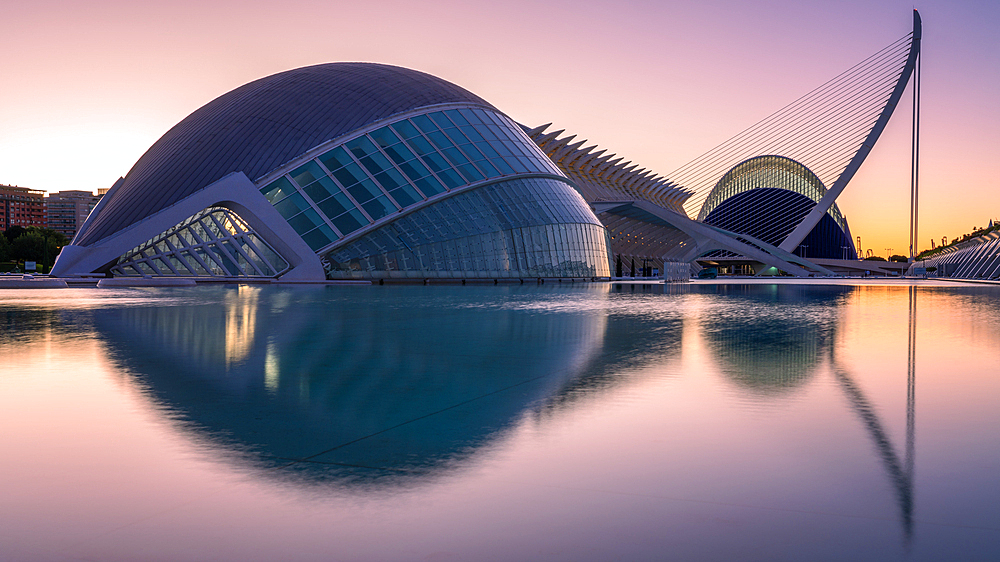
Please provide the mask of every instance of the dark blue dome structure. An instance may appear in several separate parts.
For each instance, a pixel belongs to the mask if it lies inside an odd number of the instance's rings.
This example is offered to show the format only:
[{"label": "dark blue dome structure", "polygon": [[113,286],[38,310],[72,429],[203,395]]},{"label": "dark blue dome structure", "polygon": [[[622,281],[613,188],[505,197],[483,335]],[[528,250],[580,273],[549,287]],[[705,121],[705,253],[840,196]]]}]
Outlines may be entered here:
[{"label": "dark blue dome structure", "polygon": [[459,86],[422,72],[389,65],[369,63],[329,63],[290,70],[256,80],[220,96],[194,112],[164,134],[137,162],[104,204],[102,211],[77,237],[73,244],[87,246],[165,208],[233,172],[243,172],[250,180],[255,180],[317,145],[395,114],[431,105],[446,103],[469,103],[495,110],[490,104]]}]

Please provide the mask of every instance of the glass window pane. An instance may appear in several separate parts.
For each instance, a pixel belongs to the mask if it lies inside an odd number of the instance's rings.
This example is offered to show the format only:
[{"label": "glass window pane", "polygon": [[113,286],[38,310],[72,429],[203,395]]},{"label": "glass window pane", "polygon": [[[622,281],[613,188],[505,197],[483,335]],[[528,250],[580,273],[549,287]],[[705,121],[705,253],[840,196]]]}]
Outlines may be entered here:
[{"label": "glass window pane", "polygon": [[399,142],[398,136],[388,127],[383,127],[370,133],[369,134],[372,139],[379,146],[383,148]]},{"label": "glass window pane", "polygon": [[465,180],[456,172],[452,169],[448,169],[437,174],[449,189],[453,189],[466,184]]},{"label": "glass window pane", "polygon": [[380,153],[376,152],[360,159],[362,164],[367,170],[373,176],[385,170],[393,168],[388,159]]},{"label": "glass window pane", "polygon": [[344,187],[349,187],[356,183],[365,179],[368,177],[357,164],[352,163],[332,173],[334,176]]},{"label": "glass window pane", "polygon": [[303,235],[302,236],[303,240],[309,245],[312,250],[316,251],[332,242],[332,239],[321,229],[317,228]]},{"label": "glass window pane", "polygon": [[297,193],[295,193],[274,206],[277,211],[284,217],[287,219],[294,216],[304,209],[308,207],[303,197]]},{"label": "glass window pane", "polygon": [[453,146],[452,142],[440,131],[433,131],[427,135],[428,137],[433,143],[436,146],[440,149],[444,149]]},{"label": "glass window pane", "polygon": [[485,158],[479,150],[475,148],[475,146],[471,144],[464,144],[459,147],[468,157],[469,161],[474,162]]},{"label": "glass window pane", "polygon": [[502,174],[487,160],[481,160],[474,163],[485,173],[486,177],[496,177]]},{"label": "glass window pane", "polygon": [[370,180],[366,180],[353,186],[348,190],[353,198],[360,203],[366,202],[383,194],[382,193],[375,183]]},{"label": "glass window pane", "polygon": [[394,169],[390,169],[374,177],[379,183],[384,188],[388,191],[408,183],[399,172]]},{"label": "glass window pane", "polygon": [[419,155],[423,155],[437,152],[430,143],[422,137],[416,137],[407,141],[412,149]]},{"label": "glass window pane", "polygon": [[323,201],[328,197],[335,193],[339,193],[340,189],[336,185],[329,177],[324,176],[317,181],[304,188],[306,194],[315,201]]},{"label": "glass window pane", "polygon": [[478,124],[483,122],[481,117],[478,115],[482,112],[478,110],[464,109],[458,110],[467,120],[470,124]]},{"label": "glass window pane", "polygon": [[513,174],[514,172],[513,168],[502,159],[500,158],[494,158],[490,160],[494,165],[502,174],[506,175]]},{"label": "glass window pane", "polygon": [[377,151],[375,146],[367,137],[363,136],[348,142],[343,145],[359,159],[364,156]]},{"label": "glass window pane", "polygon": [[338,147],[320,156],[319,159],[329,170],[334,171],[343,166],[350,164],[352,161],[346,151],[342,147]]},{"label": "glass window pane", "polygon": [[392,129],[399,134],[402,138],[407,139],[419,136],[419,132],[408,120],[404,120],[391,125]]},{"label": "glass window pane", "polygon": [[462,131],[469,140],[475,142],[480,142],[486,140],[478,132],[474,127],[470,126],[464,126],[460,128]]},{"label": "glass window pane", "polygon": [[484,177],[481,173],[470,164],[465,164],[456,167],[460,172],[468,181],[470,183],[483,179]]},{"label": "glass window pane", "polygon": [[443,112],[433,112],[428,115],[439,128],[443,129],[451,127],[454,127],[454,124],[447,118]]},{"label": "glass window pane", "polygon": [[428,176],[415,182],[418,188],[423,192],[425,196],[429,197],[445,191],[444,187],[432,176]]},{"label": "glass window pane", "polygon": [[420,130],[426,134],[430,132],[437,131],[438,127],[430,120],[427,115],[422,115],[411,118],[411,120]]},{"label": "glass window pane", "polygon": [[317,213],[311,209],[307,209],[306,211],[290,219],[289,220],[289,224],[300,234],[311,230],[323,222]]},{"label": "glass window pane", "polygon": [[284,198],[295,191],[290,181],[286,177],[282,177],[267,185],[261,189],[261,192],[272,204]]},{"label": "glass window pane", "polygon": [[371,216],[373,220],[377,220],[381,218],[397,211],[397,209],[388,198],[384,196],[381,196],[362,205],[367,213]]},{"label": "glass window pane", "polygon": [[434,153],[427,155],[421,159],[429,168],[435,172],[439,172],[445,169],[451,168],[451,166],[439,153]]},{"label": "glass window pane", "polygon": [[399,143],[385,148],[384,150],[393,161],[398,164],[412,159],[416,156],[403,144]]},{"label": "glass window pane", "polygon": [[426,167],[417,160],[414,160],[403,164],[399,166],[403,171],[412,181],[430,174]]},{"label": "glass window pane", "polygon": [[346,235],[368,224],[367,219],[357,209],[353,209],[350,211],[333,219],[332,221],[339,231]]},{"label": "glass window pane", "polygon": [[456,165],[468,163],[468,160],[463,153],[456,148],[452,147],[446,149],[443,151],[451,162]]},{"label": "glass window pane", "polygon": [[355,207],[346,196],[339,192],[332,197],[318,204],[318,206],[323,213],[328,217],[335,217]]},{"label": "glass window pane", "polygon": [[408,185],[402,187],[391,192],[390,193],[396,201],[401,207],[405,208],[417,202],[422,200],[422,199],[413,188]]},{"label": "glass window pane", "polygon": [[300,186],[305,186],[310,184],[319,178],[327,176],[316,163],[316,162],[312,160],[295,170],[290,174],[295,182]]}]

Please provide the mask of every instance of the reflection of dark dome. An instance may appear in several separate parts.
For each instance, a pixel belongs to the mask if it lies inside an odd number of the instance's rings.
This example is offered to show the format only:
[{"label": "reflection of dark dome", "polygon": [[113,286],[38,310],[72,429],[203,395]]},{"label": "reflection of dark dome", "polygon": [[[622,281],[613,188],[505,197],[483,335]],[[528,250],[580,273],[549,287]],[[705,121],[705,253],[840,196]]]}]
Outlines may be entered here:
[{"label": "reflection of dark dome", "polygon": [[[719,293],[740,303],[737,308],[745,315],[738,317],[727,316],[728,307],[720,307],[715,315],[703,319],[703,329],[713,354],[724,374],[742,388],[764,395],[783,393],[799,387],[811,377],[832,343],[837,303],[855,288],[847,287],[799,287],[792,285],[731,285],[715,287]],[[748,299],[753,305],[747,306]]]},{"label": "reflection of dark dome", "polygon": [[[100,310],[95,321],[114,358],[134,373],[150,395],[200,439],[207,439],[213,451],[227,457],[235,453],[251,466],[264,469],[285,465],[292,459],[309,459],[297,466],[297,477],[307,480],[369,481],[374,478],[387,482],[430,474],[477,450],[518,419],[532,405],[556,393],[577,371],[581,356],[600,346],[604,326],[602,314],[548,314],[498,307],[457,308],[452,288],[393,287],[390,295],[374,287],[294,290],[267,287],[262,289],[200,289],[198,301],[182,305]],[[545,288],[463,288],[470,304],[501,300],[529,292],[536,299]]]},{"label": "reflection of dark dome", "polygon": [[465,102],[492,108],[487,102],[454,84],[424,73],[394,66],[366,63],[330,63],[290,70],[256,80],[220,96],[194,112],[168,131],[142,156],[125,177],[123,184],[110,195],[101,212],[74,243],[85,246],[171,205],[230,173],[243,171],[250,180],[255,180],[321,143],[398,113],[440,103]]}]

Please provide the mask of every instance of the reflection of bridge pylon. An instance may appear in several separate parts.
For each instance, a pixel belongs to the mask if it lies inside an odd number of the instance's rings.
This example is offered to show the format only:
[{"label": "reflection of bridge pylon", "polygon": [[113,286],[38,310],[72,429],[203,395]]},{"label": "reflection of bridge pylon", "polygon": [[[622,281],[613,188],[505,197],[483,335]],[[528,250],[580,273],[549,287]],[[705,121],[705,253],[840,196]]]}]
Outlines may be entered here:
[{"label": "reflection of bridge pylon", "polygon": [[913,530],[913,510],[915,438],[915,365],[916,343],[916,309],[917,303],[916,288],[911,286],[909,290],[907,401],[906,436],[904,456],[901,461],[873,406],[846,369],[839,365],[832,353],[833,347],[831,345],[831,362],[835,378],[846,396],[852,408],[861,420],[873,441],[893,486],[899,509],[906,545],[911,541]]}]

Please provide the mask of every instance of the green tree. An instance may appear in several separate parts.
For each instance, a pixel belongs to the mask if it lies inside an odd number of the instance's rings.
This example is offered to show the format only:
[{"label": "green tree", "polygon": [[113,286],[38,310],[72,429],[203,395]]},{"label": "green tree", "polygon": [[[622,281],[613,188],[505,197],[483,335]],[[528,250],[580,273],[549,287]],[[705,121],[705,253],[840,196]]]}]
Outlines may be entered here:
[{"label": "green tree", "polygon": [[61,247],[67,243],[66,237],[62,234],[51,229],[35,227],[29,227],[11,241],[9,254],[12,259],[19,261],[34,261],[43,265],[43,269],[47,270],[53,263]]},{"label": "green tree", "polygon": [[0,262],[5,262],[11,259],[10,254],[10,243],[7,239],[5,235],[0,235]]}]

